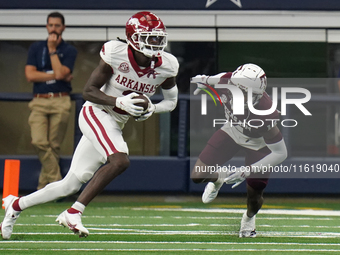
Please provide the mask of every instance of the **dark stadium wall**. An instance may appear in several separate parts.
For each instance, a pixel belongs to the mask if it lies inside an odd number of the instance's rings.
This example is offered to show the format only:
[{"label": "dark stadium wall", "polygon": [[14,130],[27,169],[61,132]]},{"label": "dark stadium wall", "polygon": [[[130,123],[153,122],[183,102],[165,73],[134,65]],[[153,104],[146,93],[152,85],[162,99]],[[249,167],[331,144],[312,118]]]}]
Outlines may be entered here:
[{"label": "dark stadium wall", "polygon": [[[196,184],[191,181],[189,177],[189,158],[180,159],[173,157],[146,157],[132,156],[130,168],[113,181],[105,188],[104,192],[114,192],[115,194],[126,193],[143,194],[151,193],[164,194],[168,193],[177,194],[201,194],[206,184]],[[266,194],[279,194],[300,195],[307,194],[315,195],[340,194],[340,189],[337,178],[320,179],[318,178],[272,178],[269,183],[266,189]],[[21,163],[20,170],[20,193],[25,194],[36,190],[40,169],[40,162],[36,156],[24,156],[0,156],[0,169],[3,168],[5,159],[20,159]],[[220,194],[228,195],[243,194],[245,191],[245,182],[238,187],[232,190],[230,185],[224,185],[220,191]],[[62,157],[60,162],[62,174],[66,174],[70,165],[71,157]],[[283,162],[283,165],[300,165],[307,162],[297,158],[292,158]],[[242,158],[235,158],[230,163],[237,165],[242,164]],[[3,189],[3,175],[0,173],[0,189]],[[329,160],[327,164],[334,164],[338,161],[334,160]],[[309,163],[317,163],[317,159],[313,160],[308,160]]]},{"label": "dark stadium wall", "polygon": [[100,1],[84,0],[83,1],[75,0],[46,1],[42,0],[28,1],[22,0],[16,0],[12,1],[0,1],[0,9],[88,9],[93,10],[106,9],[110,10],[117,9],[122,9],[164,10],[241,10],[318,10],[340,10],[340,2],[332,0],[306,0],[302,1],[290,0],[270,0],[272,1],[264,0],[188,0],[184,1],[180,0],[166,1],[168,0],[148,1],[131,0],[121,1],[104,0]]}]

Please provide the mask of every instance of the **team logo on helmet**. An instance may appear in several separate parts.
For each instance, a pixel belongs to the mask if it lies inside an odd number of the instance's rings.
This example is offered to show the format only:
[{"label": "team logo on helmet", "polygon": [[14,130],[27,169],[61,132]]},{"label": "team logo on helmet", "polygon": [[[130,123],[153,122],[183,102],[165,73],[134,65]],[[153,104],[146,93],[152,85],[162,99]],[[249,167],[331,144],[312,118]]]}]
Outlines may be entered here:
[{"label": "team logo on helmet", "polygon": [[130,25],[134,27],[134,29],[138,29],[138,28],[140,24],[139,20],[136,18],[130,18],[128,21],[128,25]]},{"label": "team logo on helmet", "polygon": [[122,62],[118,68],[118,70],[124,73],[128,73],[129,71],[129,64],[125,62]]}]

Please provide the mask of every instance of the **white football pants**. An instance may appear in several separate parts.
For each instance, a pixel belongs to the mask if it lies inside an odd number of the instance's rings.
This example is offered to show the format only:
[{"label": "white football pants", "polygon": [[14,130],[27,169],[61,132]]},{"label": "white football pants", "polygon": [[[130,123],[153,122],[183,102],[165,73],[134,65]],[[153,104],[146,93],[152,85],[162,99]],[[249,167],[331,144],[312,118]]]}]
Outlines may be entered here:
[{"label": "white football pants", "polygon": [[32,206],[48,202],[53,201],[59,198],[71,195],[79,191],[82,185],[90,180],[99,167],[106,162],[108,156],[117,152],[128,153],[128,148],[123,138],[121,129],[114,117],[97,107],[85,105],[82,109],[79,116],[79,126],[83,134],[83,135],[76,148],[72,159],[70,168],[67,174],[62,180],[51,183],[39,190],[26,196],[21,197],[19,201],[19,205],[22,210]]}]

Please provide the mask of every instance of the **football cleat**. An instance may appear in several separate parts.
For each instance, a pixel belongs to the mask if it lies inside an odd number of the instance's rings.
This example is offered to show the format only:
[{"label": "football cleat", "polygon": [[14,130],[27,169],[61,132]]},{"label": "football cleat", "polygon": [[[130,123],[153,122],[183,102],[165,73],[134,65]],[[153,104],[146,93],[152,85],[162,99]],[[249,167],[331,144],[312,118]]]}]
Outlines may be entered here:
[{"label": "football cleat", "polygon": [[224,182],[209,182],[206,186],[202,196],[202,202],[205,203],[209,203],[211,202],[217,197],[218,193]]},{"label": "football cleat", "polygon": [[80,212],[78,213],[71,214],[66,210],[63,212],[57,217],[56,222],[57,222],[62,226],[67,227],[75,234],[80,236],[78,237],[86,237],[89,235],[89,231],[84,227],[81,221],[81,214]]},{"label": "football cleat", "polygon": [[255,221],[256,215],[255,215],[251,218],[249,218],[245,212],[243,215],[241,222],[241,227],[239,233],[239,237],[242,238],[252,238],[256,237],[255,225]]},{"label": "football cleat", "polygon": [[5,216],[0,226],[1,234],[3,239],[10,239],[11,235],[13,231],[13,227],[15,223],[21,212],[22,211],[15,211],[12,206],[14,201],[19,198],[17,197],[12,195],[8,195],[7,197],[3,199],[5,210]]}]

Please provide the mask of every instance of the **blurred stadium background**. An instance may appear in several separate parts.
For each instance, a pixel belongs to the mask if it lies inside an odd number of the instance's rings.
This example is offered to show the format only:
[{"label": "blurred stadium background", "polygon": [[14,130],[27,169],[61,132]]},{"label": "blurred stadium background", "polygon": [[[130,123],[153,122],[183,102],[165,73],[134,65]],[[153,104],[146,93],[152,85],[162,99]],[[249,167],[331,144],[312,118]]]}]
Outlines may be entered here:
[{"label": "blurred stadium background", "polygon": [[[40,164],[30,141],[30,130],[27,122],[29,113],[27,105],[32,96],[32,85],[25,80],[24,69],[29,45],[34,41],[46,39],[45,21],[47,13],[58,10],[65,15],[67,28],[63,38],[78,48],[78,56],[74,71],[72,116],[62,148],[61,167],[63,174],[67,173],[73,150],[81,135],[77,123],[77,116],[83,101],[81,95],[83,86],[99,60],[99,51],[105,41],[118,37],[125,38],[125,23],[130,16],[139,10],[153,10],[166,24],[169,35],[168,50],[178,58],[180,66],[177,82],[180,92],[178,106],[172,113],[154,116],[144,123],[129,121],[124,130],[124,135],[130,149],[131,167],[106,187],[104,196],[99,196],[87,208],[83,218],[91,233],[87,239],[81,240],[53,222],[56,215],[70,205],[76,197],[57,203],[49,203],[35,207],[22,214],[18,220],[11,241],[1,240],[0,254],[60,254],[112,254],[211,254],[247,254],[255,252],[259,254],[339,254],[339,199],[340,187],[336,173],[332,178],[313,178],[308,174],[298,178],[276,178],[271,180],[266,190],[266,202],[257,219],[258,237],[254,240],[242,240],[237,237],[240,218],[245,208],[244,184],[233,190],[225,185],[215,202],[206,206],[199,200],[205,185],[196,185],[190,181],[190,164],[194,161],[206,140],[190,130],[190,93],[190,78],[197,74],[213,74],[224,71],[231,71],[241,64],[251,62],[260,65],[270,78],[304,79],[304,87],[312,93],[312,99],[305,105],[314,116],[304,117],[297,109],[291,108],[288,116],[299,121],[298,127],[282,129],[289,151],[289,156],[284,165],[325,164],[327,168],[339,164],[339,124],[338,117],[340,98],[337,84],[340,67],[340,2],[319,0],[300,1],[290,0],[202,0],[142,1],[138,0],[114,1],[68,0],[50,1],[38,0],[34,1],[14,0],[0,2],[0,187],[2,191],[4,159],[21,159],[20,194],[28,194],[36,189],[40,168]],[[241,155],[230,162],[236,165],[243,164]],[[155,95],[152,100],[160,100],[161,95]]]}]

